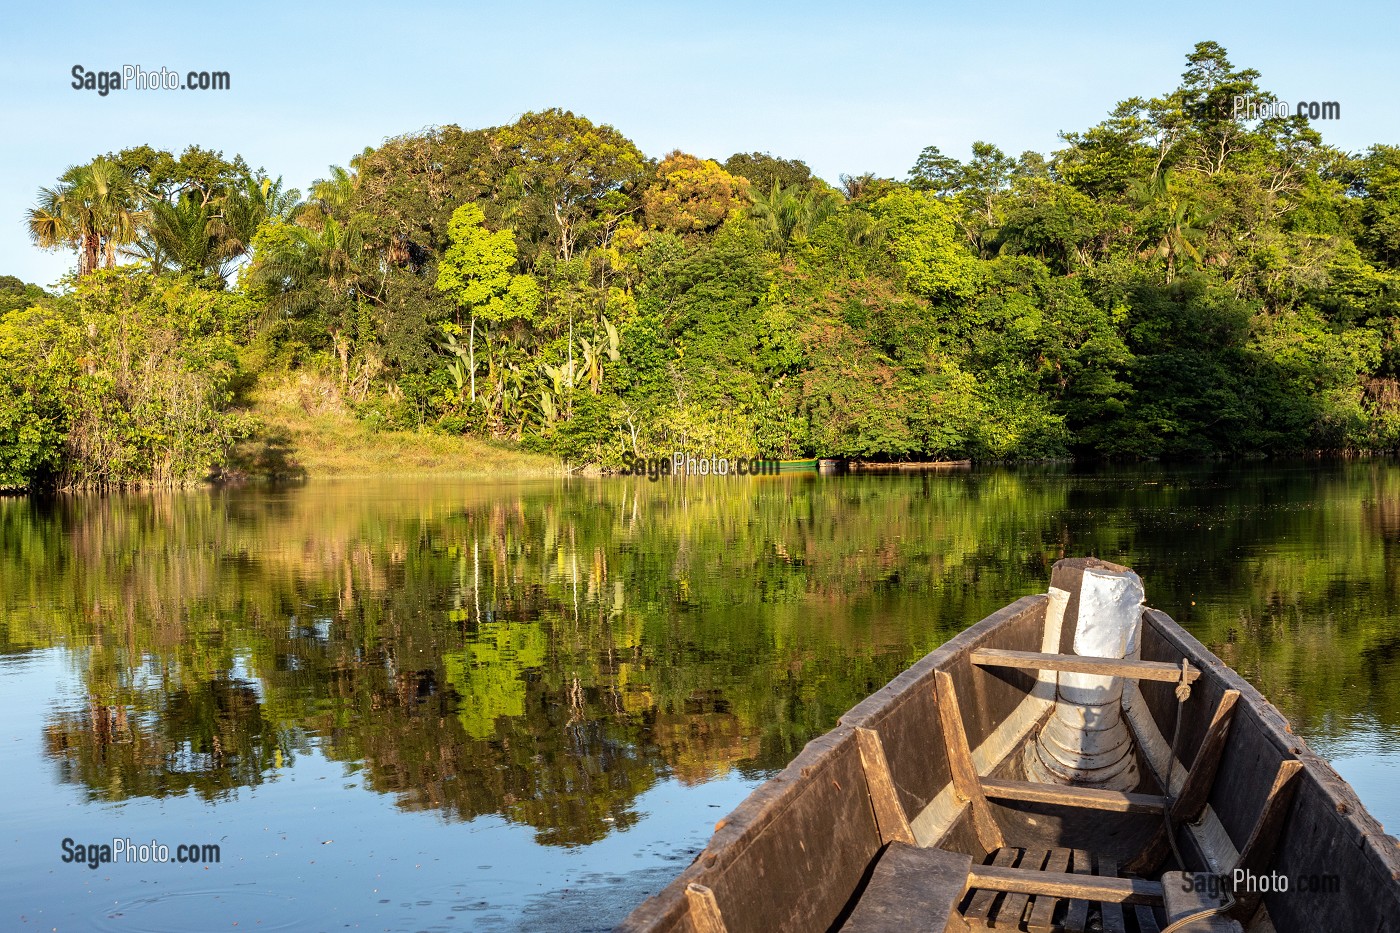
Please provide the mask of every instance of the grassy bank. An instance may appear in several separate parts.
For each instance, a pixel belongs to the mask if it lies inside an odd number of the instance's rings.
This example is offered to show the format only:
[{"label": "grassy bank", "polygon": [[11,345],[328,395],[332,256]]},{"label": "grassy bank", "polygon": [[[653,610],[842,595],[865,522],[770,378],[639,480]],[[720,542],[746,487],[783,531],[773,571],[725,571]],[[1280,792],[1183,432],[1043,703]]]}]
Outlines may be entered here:
[{"label": "grassy bank", "polygon": [[248,394],[248,411],[261,426],[257,440],[241,445],[235,468],[248,475],[319,478],[401,475],[447,475],[493,477],[543,477],[563,475],[563,463],[552,457],[520,451],[505,445],[462,436],[451,436],[425,431],[377,431],[355,418],[331,383],[305,375],[260,385]]}]

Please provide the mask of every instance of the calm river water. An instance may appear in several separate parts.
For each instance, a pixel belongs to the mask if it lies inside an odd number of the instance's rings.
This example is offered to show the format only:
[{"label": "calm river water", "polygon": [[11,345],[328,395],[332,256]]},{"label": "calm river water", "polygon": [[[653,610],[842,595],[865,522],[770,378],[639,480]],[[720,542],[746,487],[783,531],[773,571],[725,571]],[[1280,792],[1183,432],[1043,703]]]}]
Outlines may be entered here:
[{"label": "calm river water", "polygon": [[[1044,590],[1054,559],[1091,553],[1135,567],[1150,597],[1259,687],[1354,786],[1392,833],[1400,827],[1400,470],[1390,463],[1302,464],[1266,467],[1114,470],[993,469],[921,475],[569,481],[543,484],[393,481],[0,503],[0,929],[65,930],[605,930],[690,861],[720,817],[863,696],[964,627],[1018,596]],[[65,864],[63,847],[112,841],[220,846],[218,864]]]}]

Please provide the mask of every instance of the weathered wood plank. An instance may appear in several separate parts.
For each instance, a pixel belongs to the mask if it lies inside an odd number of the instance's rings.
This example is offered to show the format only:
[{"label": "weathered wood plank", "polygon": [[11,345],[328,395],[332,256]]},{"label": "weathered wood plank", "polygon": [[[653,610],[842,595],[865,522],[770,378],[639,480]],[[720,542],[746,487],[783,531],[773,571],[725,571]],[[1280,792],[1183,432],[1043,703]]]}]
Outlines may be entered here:
[{"label": "weathered wood plank", "polygon": [[[994,916],[992,926],[997,929],[1019,929],[1029,901],[1029,894],[1022,892],[1008,892]],[[1044,849],[1026,848],[1016,866],[1019,871],[1039,872],[1044,865],[1048,852]]]},{"label": "weathered wood plank", "polygon": [[[1103,933],[1126,933],[1126,925],[1122,902],[1099,898],[1101,911]],[[1102,880],[1131,880],[1117,878],[1117,862],[1111,858],[1100,858],[1099,863],[1099,870]],[[1160,883],[1157,887],[1159,899],[1156,903],[1162,903],[1163,892]]]},{"label": "weathered wood plank", "polygon": [[[1303,768],[1303,762],[1289,759],[1281,762],[1260,814],[1232,872],[1242,870],[1255,874],[1265,873],[1273,860],[1288,812],[1299,783],[1297,779]],[[1235,906],[1230,911],[1231,916],[1243,922],[1249,922],[1259,905],[1263,895],[1257,891],[1238,894]]]},{"label": "weathered wood plank", "polygon": [[860,899],[841,929],[841,933],[898,933],[909,930],[945,931],[963,896],[972,860],[970,856],[934,848],[921,848],[894,842],[882,854]]},{"label": "weathered wood plank", "polygon": [[[944,741],[939,723],[933,679],[936,670],[949,670],[954,676],[965,705],[975,702],[955,668],[972,669],[965,659],[968,649],[993,642],[1004,647],[1033,649],[1042,645],[1047,595],[1026,596],[995,612],[932,652],[841,717],[842,724],[876,729],[881,734],[892,777],[912,827],[921,844],[930,845],[945,831],[950,820],[940,817],[937,831],[923,838],[918,819],[951,779],[945,755],[929,755],[929,748],[941,749]],[[1026,694],[1012,695],[1008,685],[977,668],[978,679],[989,679],[1008,687],[1003,703],[995,703],[991,712],[999,724],[1011,717]],[[987,740],[969,735],[969,744],[974,750]]]},{"label": "weathered wood plank", "polygon": [[1135,911],[1139,933],[1160,933],[1160,927],[1151,908],[1144,905],[1135,905]]},{"label": "weathered wood plank", "polygon": [[790,767],[741,806],[696,863],[682,874],[683,881],[702,883],[714,891],[730,933],[795,933],[811,929],[827,929],[841,917],[880,851],[882,845],[872,808],[854,730],[844,727],[811,742]]},{"label": "weathered wood plank", "polygon": [[1248,840],[1241,849],[1239,858],[1234,868],[1257,872],[1265,871],[1271,860],[1290,804],[1296,789],[1295,779],[1303,768],[1302,762],[1290,759],[1280,762],[1276,775]]},{"label": "weathered wood plank", "polygon": [[[1077,655],[1057,654],[985,648],[978,648],[971,653],[971,660],[975,665],[1045,670],[1113,676],[1178,683],[1182,676],[1181,667],[1164,662],[1089,657]],[[1188,683],[1193,682],[1201,676],[1201,670],[1188,665],[1186,676]]]},{"label": "weathered wood plank", "polygon": [[[1305,764],[1287,828],[1270,869],[1290,877],[1331,873],[1344,879],[1342,897],[1266,896],[1272,924],[1280,930],[1359,929],[1400,933],[1400,850],[1354,792],[1292,730],[1286,718],[1244,678],[1211,654],[1208,649],[1162,612],[1149,609],[1144,630],[1144,656],[1148,656],[1149,638],[1187,656],[1223,687],[1238,690],[1242,694],[1211,804],[1234,840],[1246,841],[1259,812],[1257,800],[1261,790],[1270,784],[1279,759],[1297,758]],[[1262,778],[1243,768],[1227,769],[1227,765],[1235,758],[1267,761],[1270,766]],[[1235,794],[1222,792],[1227,785],[1254,788],[1256,804],[1247,807]],[[1244,814],[1242,827],[1231,821],[1227,805]],[[1220,864],[1228,868],[1237,858],[1237,850]],[[1339,906],[1346,910],[1346,922],[1338,923]],[[1158,720],[1170,723],[1158,710]]]},{"label": "weathered wood plank", "polygon": [[1082,898],[1113,904],[1132,903],[1162,904],[1163,891],[1161,883],[1136,878],[1100,877],[989,866],[974,866],[969,873],[969,887],[981,889],[1038,895],[1042,894],[1065,898]]},{"label": "weathered wood plank", "polygon": [[685,892],[691,923],[696,933],[728,933],[712,890],[704,885],[692,882],[687,885]]},{"label": "weathered wood plank", "polygon": [[[1088,899],[1071,899],[1068,906],[1065,919],[1065,929],[1071,933],[1082,933],[1086,930],[1088,917]],[[1093,870],[1090,854],[1085,850],[1073,849],[1071,862],[1073,873],[1080,875],[1093,875]]]},{"label": "weathered wood plank", "polygon": [[[967,908],[963,913],[965,920],[985,925],[1001,892],[988,889],[976,890]],[[1010,867],[1014,864],[1019,854],[1019,850],[1009,847],[1003,847],[996,851],[993,861],[994,867]],[[969,888],[974,887],[969,880]],[[969,879],[972,875],[969,869]]]},{"label": "weathered wood plank", "polygon": [[[1034,898],[1027,921],[1028,929],[1033,933],[1050,933],[1053,929],[1053,919],[1056,908],[1061,899],[1050,895],[1041,895]],[[1043,869],[1051,873],[1064,873],[1068,871],[1072,851],[1064,848],[1056,848],[1050,850]]]},{"label": "weathered wood plank", "polygon": [[879,732],[858,726],[855,731],[875,819],[883,844],[898,843],[914,845],[915,839],[893,781]]},{"label": "weathered wood plank", "polygon": [[946,751],[957,795],[966,801],[979,839],[986,850],[993,851],[1005,845],[1001,832],[992,814],[982,789],[981,781],[972,760],[957,695],[950,674],[938,670],[935,680],[940,718],[944,734]]},{"label": "weathered wood plank", "polygon": [[1165,798],[1155,795],[1119,792],[1106,790],[986,778],[982,780],[983,792],[988,798],[1053,804],[1124,813],[1161,813],[1165,806]]}]

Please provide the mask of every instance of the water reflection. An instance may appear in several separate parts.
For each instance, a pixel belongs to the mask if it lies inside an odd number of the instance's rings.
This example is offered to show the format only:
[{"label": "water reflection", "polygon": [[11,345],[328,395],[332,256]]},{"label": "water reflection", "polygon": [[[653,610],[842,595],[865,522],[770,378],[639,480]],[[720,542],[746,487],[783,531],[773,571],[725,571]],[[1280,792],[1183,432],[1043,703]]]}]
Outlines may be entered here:
[{"label": "water reflection", "polygon": [[539,845],[591,844],[638,821],[637,798],[661,781],[697,784],[734,770],[750,779],[780,767],[842,712],[955,631],[1019,595],[1042,590],[1054,559],[1091,552],[1132,564],[1144,575],[1152,603],[1167,609],[1273,699],[1310,740],[1353,750],[1400,734],[1400,625],[1394,569],[1400,533],[1400,470],[1386,463],[1095,473],[993,470],[946,475],[647,482],[612,480],[543,485],[325,484],[287,490],[0,501],[0,653],[64,648],[81,703],[53,703],[41,730],[59,777],[98,802],[192,794],[216,802],[289,771],[312,749],[360,774],[362,786],[455,821],[492,813],[533,828]]}]

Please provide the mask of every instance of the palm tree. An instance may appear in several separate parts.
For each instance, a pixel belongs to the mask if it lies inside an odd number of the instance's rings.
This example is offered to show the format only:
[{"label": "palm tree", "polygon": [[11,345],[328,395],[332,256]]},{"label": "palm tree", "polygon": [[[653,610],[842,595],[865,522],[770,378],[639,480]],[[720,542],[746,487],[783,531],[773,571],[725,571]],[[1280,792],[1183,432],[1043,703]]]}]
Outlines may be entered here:
[{"label": "palm tree", "polygon": [[775,181],[769,193],[751,192],[751,213],[768,235],[770,242],[782,253],[793,243],[806,240],[819,225],[836,211],[841,197],[834,192],[810,189],[797,193]]},{"label": "palm tree", "polygon": [[267,178],[248,178],[241,189],[236,189],[224,198],[217,214],[212,219],[212,232],[221,242],[221,261],[227,262],[246,255],[251,251],[253,238],[263,223],[289,221],[302,206],[299,189],[283,189],[283,182],[280,176],[275,180]]},{"label": "palm tree", "polygon": [[150,261],[153,270],[159,272],[168,266],[175,266],[186,272],[201,272],[217,267],[222,259],[222,245],[213,230],[215,211],[195,197],[180,197],[173,203],[156,199],[149,208],[144,235],[129,254],[142,256]]},{"label": "palm tree", "polygon": [[70,167],[53,188],[40,188],[37,205],[28,211],[27,222],[30,236],[39,247],[49,249],[71,248],[79,254],[79,275],[86,275],[99,267],[99,259],[106,268],[114,265],[117,247],[134,241],[144,216],[138,207],[138,193],[128,173],[117,163],[103,156],[85,165]]},{"label": "palm tree", "polygon": [[360,181],[359,168],[365,156],[373,152],[372,147],[367,147],[362,154],[351,159],[349,168],[333,165],[329,167],[330,177],[314,181],[307,202],[298,209],[296,219],[301,222],[315,225],[324,217],[335,218],[343,223],[348,219]]},{"label": "palm tree", "polygon": [[328,216],[317,230],[294,223],[279,225],[283,235],[270,240],[266,248],[259,251],[253,269],[254,279],[272,287],[274,295],[273,302],[280,310],[293,311],[316,304],[316,292],[323,287],[334,297],[351,300],[362,297],[375,301],[379,296],[373,287],[372,272],[362,268],[363,241],[353,225],[342,225]]},{"label": "palm tree", "polygon": [[250,253],[253,238],[260,226],[267,221],[286,221],[298,207],[300,194],[295,188],[283,192],[281,179],[247,178],[243,184],[211,200],[187,191],[170,200],[152,196],[140,237],[122,252],[132,257],[146,259],[157,273],[172,265],[187,273],[215,273],[221,280],[226,278],[230,263]]},{"label": "palm tree", "polygon": [[1144,256],[1155,255],[1166,261],[1166,280],[1169,284],[1174,279],[1178,266],[1189,260],[1200,266],[1204,261],[1201,247],[1205,245],[1208,229],[1219,217],[1219,212],[1209,212],[1201,202],[1182,190],[1170,168],[1165,168],[1144,183],[1140,182],[1134,187],[1134,193],[1139,202],[1165,220],[1161,234],[1155,245],[1144,251]]}]

